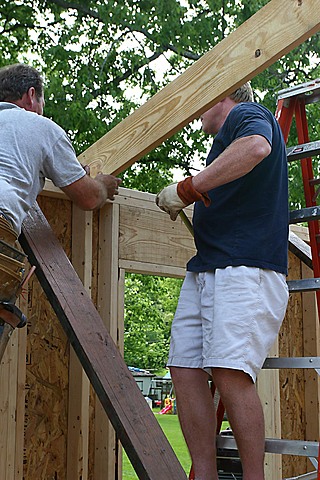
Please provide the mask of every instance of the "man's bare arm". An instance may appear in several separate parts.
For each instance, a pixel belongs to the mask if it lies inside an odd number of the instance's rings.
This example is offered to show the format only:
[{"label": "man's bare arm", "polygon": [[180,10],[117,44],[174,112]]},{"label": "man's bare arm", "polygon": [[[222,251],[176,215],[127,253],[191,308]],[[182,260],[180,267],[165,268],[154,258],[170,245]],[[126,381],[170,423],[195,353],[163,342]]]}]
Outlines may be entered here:
[{"label": "man's bare arm", "polygon": [[122,180],[111,175],[98,174],[94,179],[87,175],[66,187],[61,188],[66,194],[77,206],[83,210],[96,210],[103,206],[107,200],[113,200],[118,193],[118,187]]},{"label": "man's bare arm", "polygon": [[203,193],[237,179],[247,174],[271,152],[271,147],[269,143],[263,136],[257,135],[247,136],[236,140],[209,165],[195,176],[192,181],[194,187],[198,192]]}]

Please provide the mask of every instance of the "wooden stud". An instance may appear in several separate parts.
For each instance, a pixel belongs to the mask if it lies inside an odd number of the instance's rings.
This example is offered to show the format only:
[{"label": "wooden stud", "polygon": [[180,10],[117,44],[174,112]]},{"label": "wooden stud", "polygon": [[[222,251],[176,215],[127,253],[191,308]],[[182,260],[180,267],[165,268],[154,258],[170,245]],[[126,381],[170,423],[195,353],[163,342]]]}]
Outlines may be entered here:
[{"label": "wooden stud", "polygon": [[[73,349],[70,350],[69,371],[69,391],[68,414],[68,432],[67,455],[67,478],[82,480],[88,480],[89,428],[89,413],[90,383]],[[85,212],[73,205],[72,226],[72,263],[87,292],[90,296],[92,272],[92,212]]]},{"label": "wooden stud", "polygon": [[[118,304],[118,254],[119,210],[119,205],[115,204],[113,205],[109,204],[100,210],[99,221],[99,241],[98,264],[98,311],[113,341],[118,345],[118,314],[117,310]],[[120,478],[118,471],[119,461],[118,456],[119,448],[114,429],[105,414],[101,405],[97,400],[95,410],[95,451],[94,474],[94,480],[102,480],[105,478]]]},{"label": "wooden stud", "polygon": [[[305,406],[306,434],[305,439],[313,441],[318,441],[320,437],[320,376],[314,369],[305,369]],[[302,294],[303,333],[304,351],[304,357],[316,356],[320,358],[320,336],[319,321],[315,295],[313,292]],[[313,272],[302,263],[302,278],[313,278]]]},{"label": "wooden stud", "polygon": [[[279,374],[279,370],[261,370],[257,379],[257,390],[262,404],[265,421],[265,434],[266,438],[281,438],[281,426],[280,403]],[[281,456],[279,455],[267,453],[265,456],[265,478],[269,480],[277,480],[282,478],[282,465]],[[269,354],[270,357],[278,357],[279,355],[278,341],[276,341]]]}]

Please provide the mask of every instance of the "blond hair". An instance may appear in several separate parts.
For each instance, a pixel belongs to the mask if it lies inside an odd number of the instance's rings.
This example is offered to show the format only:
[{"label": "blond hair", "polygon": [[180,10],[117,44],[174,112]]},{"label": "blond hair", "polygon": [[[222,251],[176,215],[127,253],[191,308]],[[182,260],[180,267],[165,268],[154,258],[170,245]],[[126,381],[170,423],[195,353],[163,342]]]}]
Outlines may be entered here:
[{"label": "blond hair", "polygon": [[240,87],[231,94],[228,96],[237,103],[246,102],[252,102],[254,101],[252,88],[250,82],[246,82],[245,84]]}]

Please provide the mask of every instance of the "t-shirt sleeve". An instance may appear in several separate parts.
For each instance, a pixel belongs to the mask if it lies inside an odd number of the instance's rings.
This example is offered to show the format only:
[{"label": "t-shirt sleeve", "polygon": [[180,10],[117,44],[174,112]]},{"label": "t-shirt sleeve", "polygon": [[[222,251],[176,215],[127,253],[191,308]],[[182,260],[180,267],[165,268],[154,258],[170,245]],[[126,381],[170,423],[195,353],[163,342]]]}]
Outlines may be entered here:
[{"label": "t-shirt sleeve", "polygon": [[251,104],[240,104],[231,111],[228,117],[229,128],[231,128],[233,140],[253,135],[260,135],[266,138],[270,145],[272,145],[273,129],[271,120],[268,116],[269,113],[255,104]]},{"label": "t-shirt sleeve", "polygon": [[45,177],[51,179],[55,186],[61,188],[67,186],[82,178],[86,173],[85,171],[77,159],[74,149],[70,140],[64,130],[59,128],[58,133],[50,146],[48,146],[46,157],[43,166],[43,172]]}]

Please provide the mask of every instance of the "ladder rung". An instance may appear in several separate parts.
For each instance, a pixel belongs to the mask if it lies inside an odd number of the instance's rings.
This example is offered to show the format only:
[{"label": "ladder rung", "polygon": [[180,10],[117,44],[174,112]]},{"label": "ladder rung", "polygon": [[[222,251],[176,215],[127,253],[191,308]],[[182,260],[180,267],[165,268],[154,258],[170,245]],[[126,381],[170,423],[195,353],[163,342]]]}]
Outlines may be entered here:
[{"label": "ladder rung", "polygon": [[305,222],[318,220],[320,217],[320,206],[311,206],[313,207],[308,207],[298,210],[294,210],[290,212],[289,223],[293,224],[301,222]]},{"label": "ladder rung", "polygon": [[315,185],[319,185],[320,183],[320,178],[314,178],[310,180],[309,179],[309,184],[313,186]]},{"label": "ladder rung", "polygon": [[315,156],[320,154],[320,141],[313,141],[315,142],[311,142],[291,147],[287,148],[287,157],[288,161],[292,161],[310,157]]},{"label": "ladder rung", "polygon": [[314,472],[309,472],[305,474],[303,474],[293,477],[288,478],[287,476],[284,480],[317,480],[318,478],[318,476],[317,471],[312,471]]},{"label": "ladder rung", "polygon": [[307,82],[285,89],[280,90],[278,93],[278,99],[283,99],[298,96],[306,96],[306,103],[310,103],[316,101],[319,97],[317,94],[320,87],[320,79],[315,79],[315,80]]},{"label": "ladder rung", "polygon": [[271,357],[266,359],[263,365],[262,369],[274,369],[283,368],[300,369],[298,368],[307,369],[320,369],[320,357],[278,357],[280,358],[275,357]]},{"label": "ladder rung", "polygon": [[[279,439],[272,439],[266,438],[265,443],[265,452],[271,453],[282,454],[294,455],[308,457],[313,457],[317,458],[318,454],[319,443],[310,441],[291,440]],[[236,443],[234,437],[227,435],[217,435],[217,447],[222,449],[226,449],[237,450]]]},{"label": "ladder rung", "polygon": [[288,288],[290,293],[299,292],[307,292],[320,290],[320,278],[309,278],[307,279],[293,280],[287,281]]}]

